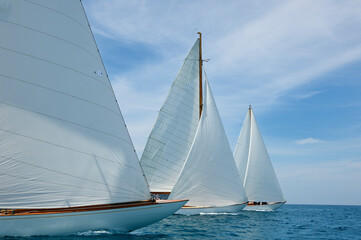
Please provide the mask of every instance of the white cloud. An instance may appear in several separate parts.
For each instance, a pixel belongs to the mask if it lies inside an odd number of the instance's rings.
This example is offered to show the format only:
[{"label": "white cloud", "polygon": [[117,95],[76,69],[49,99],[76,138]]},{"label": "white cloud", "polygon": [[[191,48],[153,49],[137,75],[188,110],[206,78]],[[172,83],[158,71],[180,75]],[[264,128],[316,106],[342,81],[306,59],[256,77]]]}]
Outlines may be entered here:
[{"label": "white cloud", "polygon": [[[174,69],[174,64],[179,67],[196,37],[196,28],[204,32],[204,57],[212,60],[206,64],[210,81],[214,89],[215,96],[219,104],[220,111],[230,117],[234,116],[237,105],[249,103],[271,107],[279,103],[279,97],[298,87],[311,82],[319,76],[361,58],[361,34],[358,28],[361,23],[361,2],[319,1],[304,0],[300,1],[276,1],[272,2],[256,1],[251,3],[247,1],[229,1],[225,4],[217,1],[182,1],[181,3],[174,1],[163,2],[135,1],[90,1],[87,8],[100,34],[129,41],[141,42],[153,45],[156,50],[164,55],[162,63],[163,69]],[[150,67],[161,62],[150,62]],[[169,60],[174,58],[179,59],[177,63]],[[129,75],[128,79],[135,78]],[[159,76],[164,74],[161,70]]]},{"label": "white cloud", "polygon": [[296,143],[299,144],[310,144],[319,143],[322,141],[317,139],[311,138],[307,138],[305,139],[297,140]]},{"label": "white cloud", "polygon": [[[203,32],[204,58],[212,58],[206,65],[208,75],[222,119],[224,120],[227,133],[232,133],[230,126],[237,124],[250,103],[256,108],[258,113],[282,106],[281,97],[294,92],[297,88],[311,83],[320,76],[361,58],[361,33],[359,29],[361,22],[361,2],[355,1],[342,2],[338,1],[313,1],[309,0],[291,1],[229,1],[225,4],[218,1],[166,1],[126,1],[112,0],[99,2],[87,0],[85,6],[93,27],[98,34],[122,41],[144,43],[153,48],[163,58],[135,66],[133,71],[125,72],[119,75],[130,83],[137,83],[132,86],[137,89],[149,82],[162,88],[161,94],[152,87],[142,89],[142,95],[138,95],[140,91],[123,91],[119,88],[116,92],[121,91],[122,99],[144,99],[145,105],[125,101],[121,107],[128,123],[134,119],[128,112],[138,113],[138,126],[149,125],[149,111],[141,111],[144,106],[160,106],[180,66],[182,61],[193,44],[198,30]],[[299,95],[297,99],[310,97],[318,92],[311,92],[310,95]],[[135,142],[141,149],[143,144],[138,143],[135,138]],[[164,97],[161,101],[159,95]]]},{"label": "white cloud", "polygon": [[301,100],[304,99],[310,98],[323,92],[324,91],[313,91],[309,92],[300,94],[295,94],[291,95],[293,98]]}]

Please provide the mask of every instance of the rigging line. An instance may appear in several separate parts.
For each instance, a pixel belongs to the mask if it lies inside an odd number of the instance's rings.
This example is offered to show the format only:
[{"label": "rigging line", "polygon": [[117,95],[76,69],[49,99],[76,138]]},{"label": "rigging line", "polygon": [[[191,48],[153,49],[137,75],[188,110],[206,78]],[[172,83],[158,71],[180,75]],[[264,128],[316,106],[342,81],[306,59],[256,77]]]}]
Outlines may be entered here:
[{"label": "rigging line", "polygon": [[[160,132],[164,132],[164,129],[168,130],[167,132],[171,131],[175,131],[177,128],[177,132],[181,132],[184,133],[184,130],[188,130],[197,129],[198,125],[195,118],[196,114],[193,112],[192,116],[193,115],[190,119],[188,118],[184,118],[180,116],[175,115],[170,112],[162,110],[157,118],[161,118],[154,125],[154,127],[158,127],[151,132],[152,135],[153,131],[155,133],[159,131],[158,129],[159,129],[163,130]],[[185,124],[184,121],[192,123],[190,124]],[[178,129],[180,128],[184,129],[182,130]],[[165,118],[167,119],[162,119]],[[175,127],[170,127],[173,126]]]},{"label": "rigging line", "polygon": [[79,45],[67,40],[63,38],[58,37],[54,35],[48,34],[50,33],[43,32],[33,28],[28,27],[24,25],[23,25],[8,21],[3,21],[5,20],[0,19],[0,21],[15,25],[15,26],[22,27],[29,30],[40,33],[47,36],[63,41],[69,44],[79,48],[90,54],[92,56],[100,63],[100,61],[97,57],[97,56],[92,53],[92,52],[85,48]]},{"label": "rigging line", "polygon": [[[170,108],[176,107],[178,106],[168,103],[168,104],[162,107],[159,112],[171,116],[171,118],[168,117],[169,120],[173,122],[177,122],[179,123],[183,126],[189,126],[186,124],[182,124],[183,122],[180,120],[186,120],[188,123],[189,119],[190,118],[184,117],[183,116],[185,115],[189,117],[190,114],[192,116],[196,113],[195,108],[192,108],[192,111],[186,111],[179,109],[176,111],[175,111]],[[198,127],[198,122],[192,122],[192,124],[194,127],[196,123]],[[192,118],[190,119],[194,118],[193,116]],[[158,116],[160,115],[159,113]]]},{"label": "rigging line", "polygon": [[[174,140],[173,139],[173,138],[166,137],[156,133],[153,134],[157,136],[153,136],[150,138],[157,140],[157,139],[162,138],[162,140],[168,140],[168,142],[171,142],[176,144],[178,146],[172,147],[170,148],[174,149],[176,152],[181,153],[183,153],[177,149],[179,149],[179,142]],[[192,145],[193,141],[193,139],[190,140],[192,141],[188,141],[186,142],[187,144],[186,146],[182,147],[185,148],[187,146],[188,146]],[[172,135],[177,137],[179,136],[171,133],[168,134],[172,134]],[[169,145],[166,147],[170,147],[170,145]],[[159,138],[155,138],[158,136]]]},{"label": "rigging line", "polygon": [[[154,136],[149,137],[151,138],[160,141],[161,138],[164,143],[166,139],[168,142],[170,142],[174,143],[179,146],[179,139],[182,143],[182,140],[186,141],[187,145],[191,145],[193,143],[193,139],[194,137],[189,141],[187,138],[180,137],[179,134],[175,134],[171,132],[173,131],[167,131],[168,134],[171,135],[175,136],[178,140],[173,140],[175,139],[165,136],[167,135],[162,135],[156,132],[151,135],[156,135]],[[194,136],[196,134],[196,128],[193,133]]]},{"label": "rigging line", "polygon": [[42,5],[38,3],[36,3],[30,0],[23,0],[26,1],[34,5],[36,5],[40,7],[42,7],[55,12],[60,15],[66,16],[65,17],[70,19],[79,25],[83,28],[89,33],[87,26],[85,26],[80,22],[74,18],[61,12],[46,6]]},{"label": "rigging line", "polygon": [[[173,175],[170,175],[172,174],[168,172],[172,172],[176,174],[179,172],[175,170],[174,169],[160,163],[164,163],[164,161],[152,161],[151,164],[146,162],[142,161],[142,164],[145,164],[143,165],[148,166],[155,170],[152,172],[155,173],[152,175],[158,175],[160,174],[154,174],[156,173],[158,172],[163,174],[161,175],[167,175],[169,177],[173,178]],[[163,167],[160,169],[167,169],[170,171],[159,171],[160,167]],[[159,158],[157,159],[161,159],[163,158]],[[181,167],[182,165],[178,166]],[[156,165],[158,166],[153,166]]]},{"label": "rigging line", "polygon": [[[195,134],[196,130],[199,126],[194,123],[193,123],[189,125],[182,124],[182,122],[174,120],[172,121],[168,119],[168,121],[162,119],[163,121],[158,120],[154,126],[155,127],[157,128],[151,132],[150,136],[155,135],[156,135],[161,138],[165,135],[168,134],[175,136],[177,140],[173,140],[171,141],[176,142],[180,139],[181,140],[183,139],[188,141],[189,136],[190,132],[191,133]],[[189,121],[187,122],[192,121],[192,119],[183,119]],[[184,136],[188,136],[188,137],[182,137]],[[194,117],[193,116],[193,121],[194,121]]]},{"label": "rigging line", "polygon": [[[0,155],[3,159],[9,160],[21,163],[27,165],[31,166],[45,170],[63,175],[68,176],[79,179],[90,182],[95,183],[106,186],[107,185],[108,185],[101,182],[95,181],[90,179],[84,178],[67,173],[66,173],[59,171],[44,167],[34,164],[26,162],[24,162],[20,160],[18,160],[12,157],[2,156]],[[109,185],[110,186],[114,188],[119,188],[116,186]],[[120,163],[119,165],[121,165]],[[119,189],[121,189],[120,187]]]},{"label": "rigging line", "polygon": [[99,130],[80,124],[70,121],[52,116],[44,113],[38,112],[31,110],[27,109],[23,107],[7,103],[0,101],[0,104],[4,104],[9,106],[24,110],[28,112],[34,113],[40,115],[41,115],[54,119],[71,124],[77,126],[91,130],[102,134],[107,135],[120,140],[128,144],[130,144],[127,140],[115,135]]},{"label": "rigging line", "polygon": [[[184,115],[179,116],[178,114],[178,116],[174,114],[166,109],[161,108],[160,113],[163,113],[164,115],[168,115],[172,117],[173,118],[168,118],[168,119],[173,121],[171,122],[180,122],[176,120],[172,120],[174,119],[186,120],[188,121],[189,119],[182,117]],[[197,124],[198,127],[198,123],[194,123],[192,121],[192,125],[195,127],[196,127],[195,124]],[[186,127],[190,125],[181,124],[183,125],[180,125]],[[194,115],[194,111],[195,112],[194,110],[192,115]],[[158,117],[160,115],[159,113]],[[167,108],[166,106],[165,108]],[[184,113],[186,113],[185,111]],[[181,122],[182,124],[182,121]]]},{"label": "rigging line", "polygon": [[[149,181],[162,183],[163,184],[172,185],[169,183],[172,179],[174,182],[173,186],[174,185],[177,179],[179,174],[178,173],[180,172],[178,172],[173,169],[171,169],[165,166],[162,167],[169,169],[175,173],[177,175],[171,175],[167,172],[163,171],[154,171],[159,169],[158,168],[154,168],[154,169],[152,172],[151,176],[147,176],[149,177]],[[161,181],[157,179],[167,179],[167,183],[164,183],[164,181]]]},{"label": "rigging line", "polygon": [[[176,157],[175,155],[168,153],[167,154],[175,159],[175,161],[165,160],[164,156],[164,151],[160,156],[157,152],[152,158],[148,157],[145,157],[141,159],[142,164],[149,165],[147,166],[153,167],[151,168],[158,171],[156,172],[160,172],[159,169],[161,167],[171,170],[173,172],[177,173],[177,171],[170,167],[165,164],[166,163],[173,163],[172,167],[173,166],[182,167],[183,163],[181,164],[178,163],[180,158],[181,157]],[[183,153],[184,157],[185,155],[183,162],[185,161],[187,155]],[[157,166],[153,166],[153,164],[157,164]],[[151,152],[147,150],[146,150],[145,152]],[[148,161],[144,160],[146,159],[150,159]],[[167,174],[170,176],[173,176],[171,175]]]},{"label": "rigging line", "polygon": [[[54,182],[42,181],[38,179],[34,179],[27,177],[21,176],[17,176],[7,173],[1,173],[1,175],[3,175],[19,179],[23,179],[23,180],[41,183],[44,183],[57,186],[62,186],[74,188],[79,189],[80,186],[73,185],[56,182]],[[95,189],[87,187],[86,188],[82,186],[83,189],[101,192],[109,193],[109,191],[100,189]],[[129,192],[138,193],[125,188],[118,188],[119,190],[123,190]],[[50,194],[54,195],[58,195],[64,196],[64,194],[59,193],[59,194],[57,192],[53,193]],[[124,192],[113,192],[116,193],[122,194]],[[16,192],[15,190],[14,192]],[[20,190],[19,192],[21,192]]]},{"label": "rigging line", "polygon": [[111,86],[108,86],[107,84],[100,80],[88,74],[66,66],[41,58],[18,51],[7,48],[1,47],[0,48],[1,49],[11,52],[16,53],[20,55],[26,56],[40,61],[48,63],[53,65],[58,66],[71,71],[78,73],[87,77],[100,83],[105,87],[108,89],[111,89]]},{"label": "rigging line", "polygon": [[[196,89],[191,86],[179,83],[178,81],[177,83],[172,85],[167,97],[165,101],[167,101],[168,98],[176,98],[176,97],[184,99],[184,100],[189,102],[193,102],[193,100],[192,99],[196,97],[195,95]],[[176,96],[173,96],[174,95]],[[190,98],[187,98],[188,97]]]},{"label": "rigging line", "polygon": [[195,104],[197,102],[198,98],[196,98],[195,94],[184,94],[184,92],[171,91],[173,92],[169,93],[172,95],[170,96],[168,96],[165,101],[165,104],[162,105],[161,109],[168,106],[168,105],[174,107],[174,108],[181,107],[181,109],[175,109],[178,110],[176,111],[181,110],[186,113],[189,112],[195,112],[194,107],[199,105]]},{"label": "rigging line", "polygon": [[[168,150],[167,152],[163,150],[162,153],[162,155],[160,155],[157,153],[154,155],[152,156],[157,156],[161,159],[165,158],[163,156],[165,152],[168,156],[175,158],[173,159],[179,160],[180,157],[173,154],[171,154]],[[186,155],[187,153],[188,152],[183,152],[178,150],[176,147],[172,147],[172,151],[173,149],[174,151],[182,154],[182,155]],[[151,148],[157,148],[157,145],[155,144],[149,143]],[[187,149],[188,147],[189,149],[192,144],[188,144],[188,146],[184,146],[183,148]],[[144,150],[144,152],[148,152],[152,154],[153,153],[149,150]],[[169,159],[168,161],[170,162]],[[176,160],[175,162],[177,162]]]},{"label": "rigging line", "polygon": [[[0,129],[1,130],[8,133],[24,137],[30,139],[40,142],[55,146],[61,148],[76,152],[93,157],[94,157],[105,160],[115,163],[119,163],[118,161],[114,161],[110,159],[92,154],[78,150],[67,147],[57,144],[42,140],[32,137],[17,133],[1,128]],[[134,167],[127,164],[121,163],[123,165],[138,171],[140,170]]]},{"label": "rigging line", "polygon": [[[106,69],[101,55],[98,47],[93,33],[88,19],[83,5],[81,2],[79,2],[83,11],[84,16],[89,28],[93,41],[98,52],[99,57],[101,60],[102,65],[104,70],[106,74],[108,83],[110,86],[111,91],[116,102],[117,102],[117,100],[109,78],[108,79],[108,74]],[[130,136],[130,134],[126,125],[125,124],[126,133],[127,131],[128,138],[131,143],[132,147],[134,151],[133,153],[135,157],[138,161],[137,162],[139,168],[143,175],[145,180],[146,180],[144,172],[140,164],[138,155],[137,154],[134,146],[133,141]],[[118,102],[117,104],[116,104],[121,117],[122,118],[124,123],[125,123],[125,121],[120,109]],[[146,183],[148,186],[149,187],[147,180]]]},{"label": "rigging line", "polygon": [[24,80],[5,75],[0,73],[0,76],[11,79],[21,82],[31,85],[41,88],[51,91],[68,96],[85,102],[95,105],[108,110],[112,112],[118,116],[119,118],[119,114],[111,109],[109,108],[94,102],[90,101],[86,99],[75,96],[67,93],[63,92],[50,88]]}]

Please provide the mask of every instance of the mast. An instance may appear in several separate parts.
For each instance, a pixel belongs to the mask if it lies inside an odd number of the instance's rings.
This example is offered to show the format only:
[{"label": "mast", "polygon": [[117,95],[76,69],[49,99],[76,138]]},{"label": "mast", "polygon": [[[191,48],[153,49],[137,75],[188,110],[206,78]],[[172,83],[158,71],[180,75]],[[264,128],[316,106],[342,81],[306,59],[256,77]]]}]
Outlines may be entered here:
[{"label": "mast", "polygon": [[199,118],[201,118],[202,108],[202,101],[203,103],[202,96],[202,66],[203,62],[202,57],[202,36],[201,32],[196,33],[199,34]]},{"label": "mast", "polygon": [[249,114],[251,120],[251,105],[249,105]]}]

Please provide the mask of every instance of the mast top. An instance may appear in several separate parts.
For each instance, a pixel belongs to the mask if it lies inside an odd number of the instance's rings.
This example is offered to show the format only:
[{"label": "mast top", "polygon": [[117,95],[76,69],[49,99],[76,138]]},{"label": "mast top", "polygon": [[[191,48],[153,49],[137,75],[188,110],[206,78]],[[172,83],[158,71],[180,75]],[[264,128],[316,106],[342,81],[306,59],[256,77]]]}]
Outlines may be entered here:
[{"label": "mast top", "polygon": [[199,33],[199,118],[200,120],[201,116],[203,105],[202,86],[202,66],[203,62],[202,57],[202,41],[201,36],[202,36],[201,32],[197,32],[198,35]]},{"label": "mast top", "polygon": [[250,104],[249,107],[250,111],[252,109]]}]

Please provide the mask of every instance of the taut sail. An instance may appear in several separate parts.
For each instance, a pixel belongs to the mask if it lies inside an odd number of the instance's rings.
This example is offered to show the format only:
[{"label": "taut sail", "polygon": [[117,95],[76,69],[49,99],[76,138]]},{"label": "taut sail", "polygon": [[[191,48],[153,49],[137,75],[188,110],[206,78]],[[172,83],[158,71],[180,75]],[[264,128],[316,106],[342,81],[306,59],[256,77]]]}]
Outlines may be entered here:
[{"label": "taut sail", "polygon": [[157,120],[149,137],[140,161],[152,192],[171,192],[181,170],[190,148],[193,141],[199,120],[199,54],[200,40],[198,39],[193,46],[185,60],[173,83],[166,99],[159,113]]},{"label": "taut sail", "polygon": [[250,202],[285,202],[285,200],[273,167],[264,143],[253,112],[250,106],[249,111],[248,111],[235,149],[234,156],[240,174],[243,181],[245,191]]},{"label": "taut sail", "polygon": [[[144,176],[127,129],[115,97],[82,5],[80,0],[55,1],[33,0],[19,0],[9,1],[3,0],[0,5],[0,167],[0,235],[45,235],[70,233],[94,229],[116,229],[122,231],[130,231],[157,221],[171,214],[184,204],[166,209],[162,206],[156,210],[154,215],[151,198],[148,185]],[[143,207],[137,211],[133,210],[138,203]]]},{"label": "taut sail", "polygon": [[211,90],[207,79],[205,77],[205,86],[203,110],[196,134],[185,163],[177,181],[168,199],[176,199],[180,197],[190,199],[186,206],[211,207],[217,207],[233,205],[247,202],[247,198],[242,186],[239,174],[220,118]]},{"label": "taut sail", "polygon": [[0,208],[25,208],[64,207],[145,200],[150,198],[146,181],[138,162],[137,157],[100,56],[80,1],[67,1],[65,5],[60,1],[10,1],[6,14],[2,13],[0,24],[3,33],[0,39],[1,70],[0,75],[0,160],[1,164],[0,175]]}]

